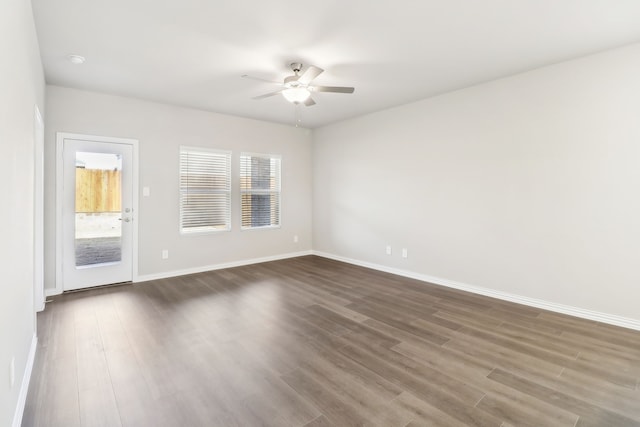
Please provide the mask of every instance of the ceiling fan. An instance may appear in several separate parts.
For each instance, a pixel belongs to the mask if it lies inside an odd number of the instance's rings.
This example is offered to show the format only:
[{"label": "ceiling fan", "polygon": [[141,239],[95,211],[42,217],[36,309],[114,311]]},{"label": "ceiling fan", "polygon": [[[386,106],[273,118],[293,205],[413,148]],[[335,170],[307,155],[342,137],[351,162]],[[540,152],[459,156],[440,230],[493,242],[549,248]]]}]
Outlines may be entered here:
[{"label": "ceiling fan", "polygon": [[311,106],[317,104],[311,97],[311,93],[316,92],[353,93],[355,88],[351,87],[319,86],[311,84],[313,80],[321,74],[324,70],[318,67],[311,65],[307,67],[301,75],[300,73],[304,64],[294,62],[289,65],[295,74],[284,78],[283,83],[271,81],[245,75],[241,77],[277,84],[282,87],[280,90],[251,98],[258,100],[281,94],[288,101],[296,105],[301,104],[307,106]]}]

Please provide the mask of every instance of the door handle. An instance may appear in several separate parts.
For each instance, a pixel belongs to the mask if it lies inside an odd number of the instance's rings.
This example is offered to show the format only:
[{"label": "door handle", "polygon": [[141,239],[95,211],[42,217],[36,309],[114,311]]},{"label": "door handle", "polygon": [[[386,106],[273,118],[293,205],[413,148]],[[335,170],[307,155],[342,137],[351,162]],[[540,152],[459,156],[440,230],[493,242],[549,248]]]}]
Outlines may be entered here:
[{"label": "door handle", "polygon": [[131,218],[127,217],[126,218],[122,219],[124,218],[119,218],[120,221],[129,222],[132,220]]}]

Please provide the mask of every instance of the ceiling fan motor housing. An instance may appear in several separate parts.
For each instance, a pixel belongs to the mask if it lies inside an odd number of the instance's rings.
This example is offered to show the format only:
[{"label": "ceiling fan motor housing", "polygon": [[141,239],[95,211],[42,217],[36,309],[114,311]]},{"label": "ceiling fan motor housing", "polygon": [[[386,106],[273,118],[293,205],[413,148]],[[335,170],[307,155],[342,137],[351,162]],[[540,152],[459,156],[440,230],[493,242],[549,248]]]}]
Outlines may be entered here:
[{"label": "ceiling fan motor housing", "polygon": [[284,86],[287,87],[292,88],[300,86],[304,86],[298,82],[296,81],[300,78],[299,74],[302,68],[302,64],[300,63],[294,62],[289,65],[294,73],[294,75],[286,77],[285,76],[284,82]]}]

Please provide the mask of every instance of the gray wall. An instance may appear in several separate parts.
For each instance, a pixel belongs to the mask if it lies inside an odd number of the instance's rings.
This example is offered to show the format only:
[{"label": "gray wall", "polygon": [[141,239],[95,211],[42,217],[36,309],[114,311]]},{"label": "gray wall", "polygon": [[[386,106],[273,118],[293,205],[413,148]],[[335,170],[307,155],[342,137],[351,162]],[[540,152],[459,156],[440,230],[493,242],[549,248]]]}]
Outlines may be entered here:
[{"label": "gray wall", "polygon": [[[138,139],[140,148],[139,241],[139,275],[150,276],[199,268],[220,264],[311,250],[311,136],[309,130],[145,101],[53,86],[48,85],[45,151],[45,288],[55,288],[55,160],[55,144],[56,132],[67,132]],[[183,236],[179,234],[178,162],[180,145],[207,147],[232,151],[232,231],[196,236],[191,235]],[[239,155],[241,151],[282,155],[282,227],[278,229],[240,231],[239,188]],[[169,249],[169,260],[161,260],[161,249]],[[150,197],[142,197],[143,186],[150,187]],[[293,235],[299,235],[299,243],[293,243]]]},{"label": "gray wall", "polygon": [[[2,240],[0,247],[0,258],[2,262],[2,295],[0,305],[0,426],[10,426],[13,419],[35,327],[33,292],[34,287],[34,112],[36,103],[44,115],[44,80],[30,2],[22,0],[5,0],[0,3],[0,109],[0,157],[5,162],[0,171],[1,192],[3,199],[3,207],[0,211],[0,233]],[[9,367],[11,358],[15,358],[15,385],[11,389],[9,378]]]},{"label": "gray wall", "polygon": [[[506,293],[640,320],[640,268],[640,201],[638,186],[640,179],[640,45],[635,45],[536,70],[321,128],[314,131],[313,156],[314,168],[313,185],[314,250],[352,259]],[[384,254],[387,243],[393,246],[392,256]],[[408,248],[408,259],[401,258],[401,248]]]}]

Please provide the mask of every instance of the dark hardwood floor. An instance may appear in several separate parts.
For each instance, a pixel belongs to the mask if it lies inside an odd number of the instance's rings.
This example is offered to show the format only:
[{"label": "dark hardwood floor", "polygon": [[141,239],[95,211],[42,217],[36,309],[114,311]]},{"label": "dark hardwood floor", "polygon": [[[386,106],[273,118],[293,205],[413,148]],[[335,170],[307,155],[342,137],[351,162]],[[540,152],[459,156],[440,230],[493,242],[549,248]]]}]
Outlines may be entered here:
[{"label": "dark hardwood floor", "polygon": [[38,317],[39,346],[22,426],[314,426],[640,426],[640,333],[428,284],[317,257],[311,256],[136,284],[57,296]]}]

